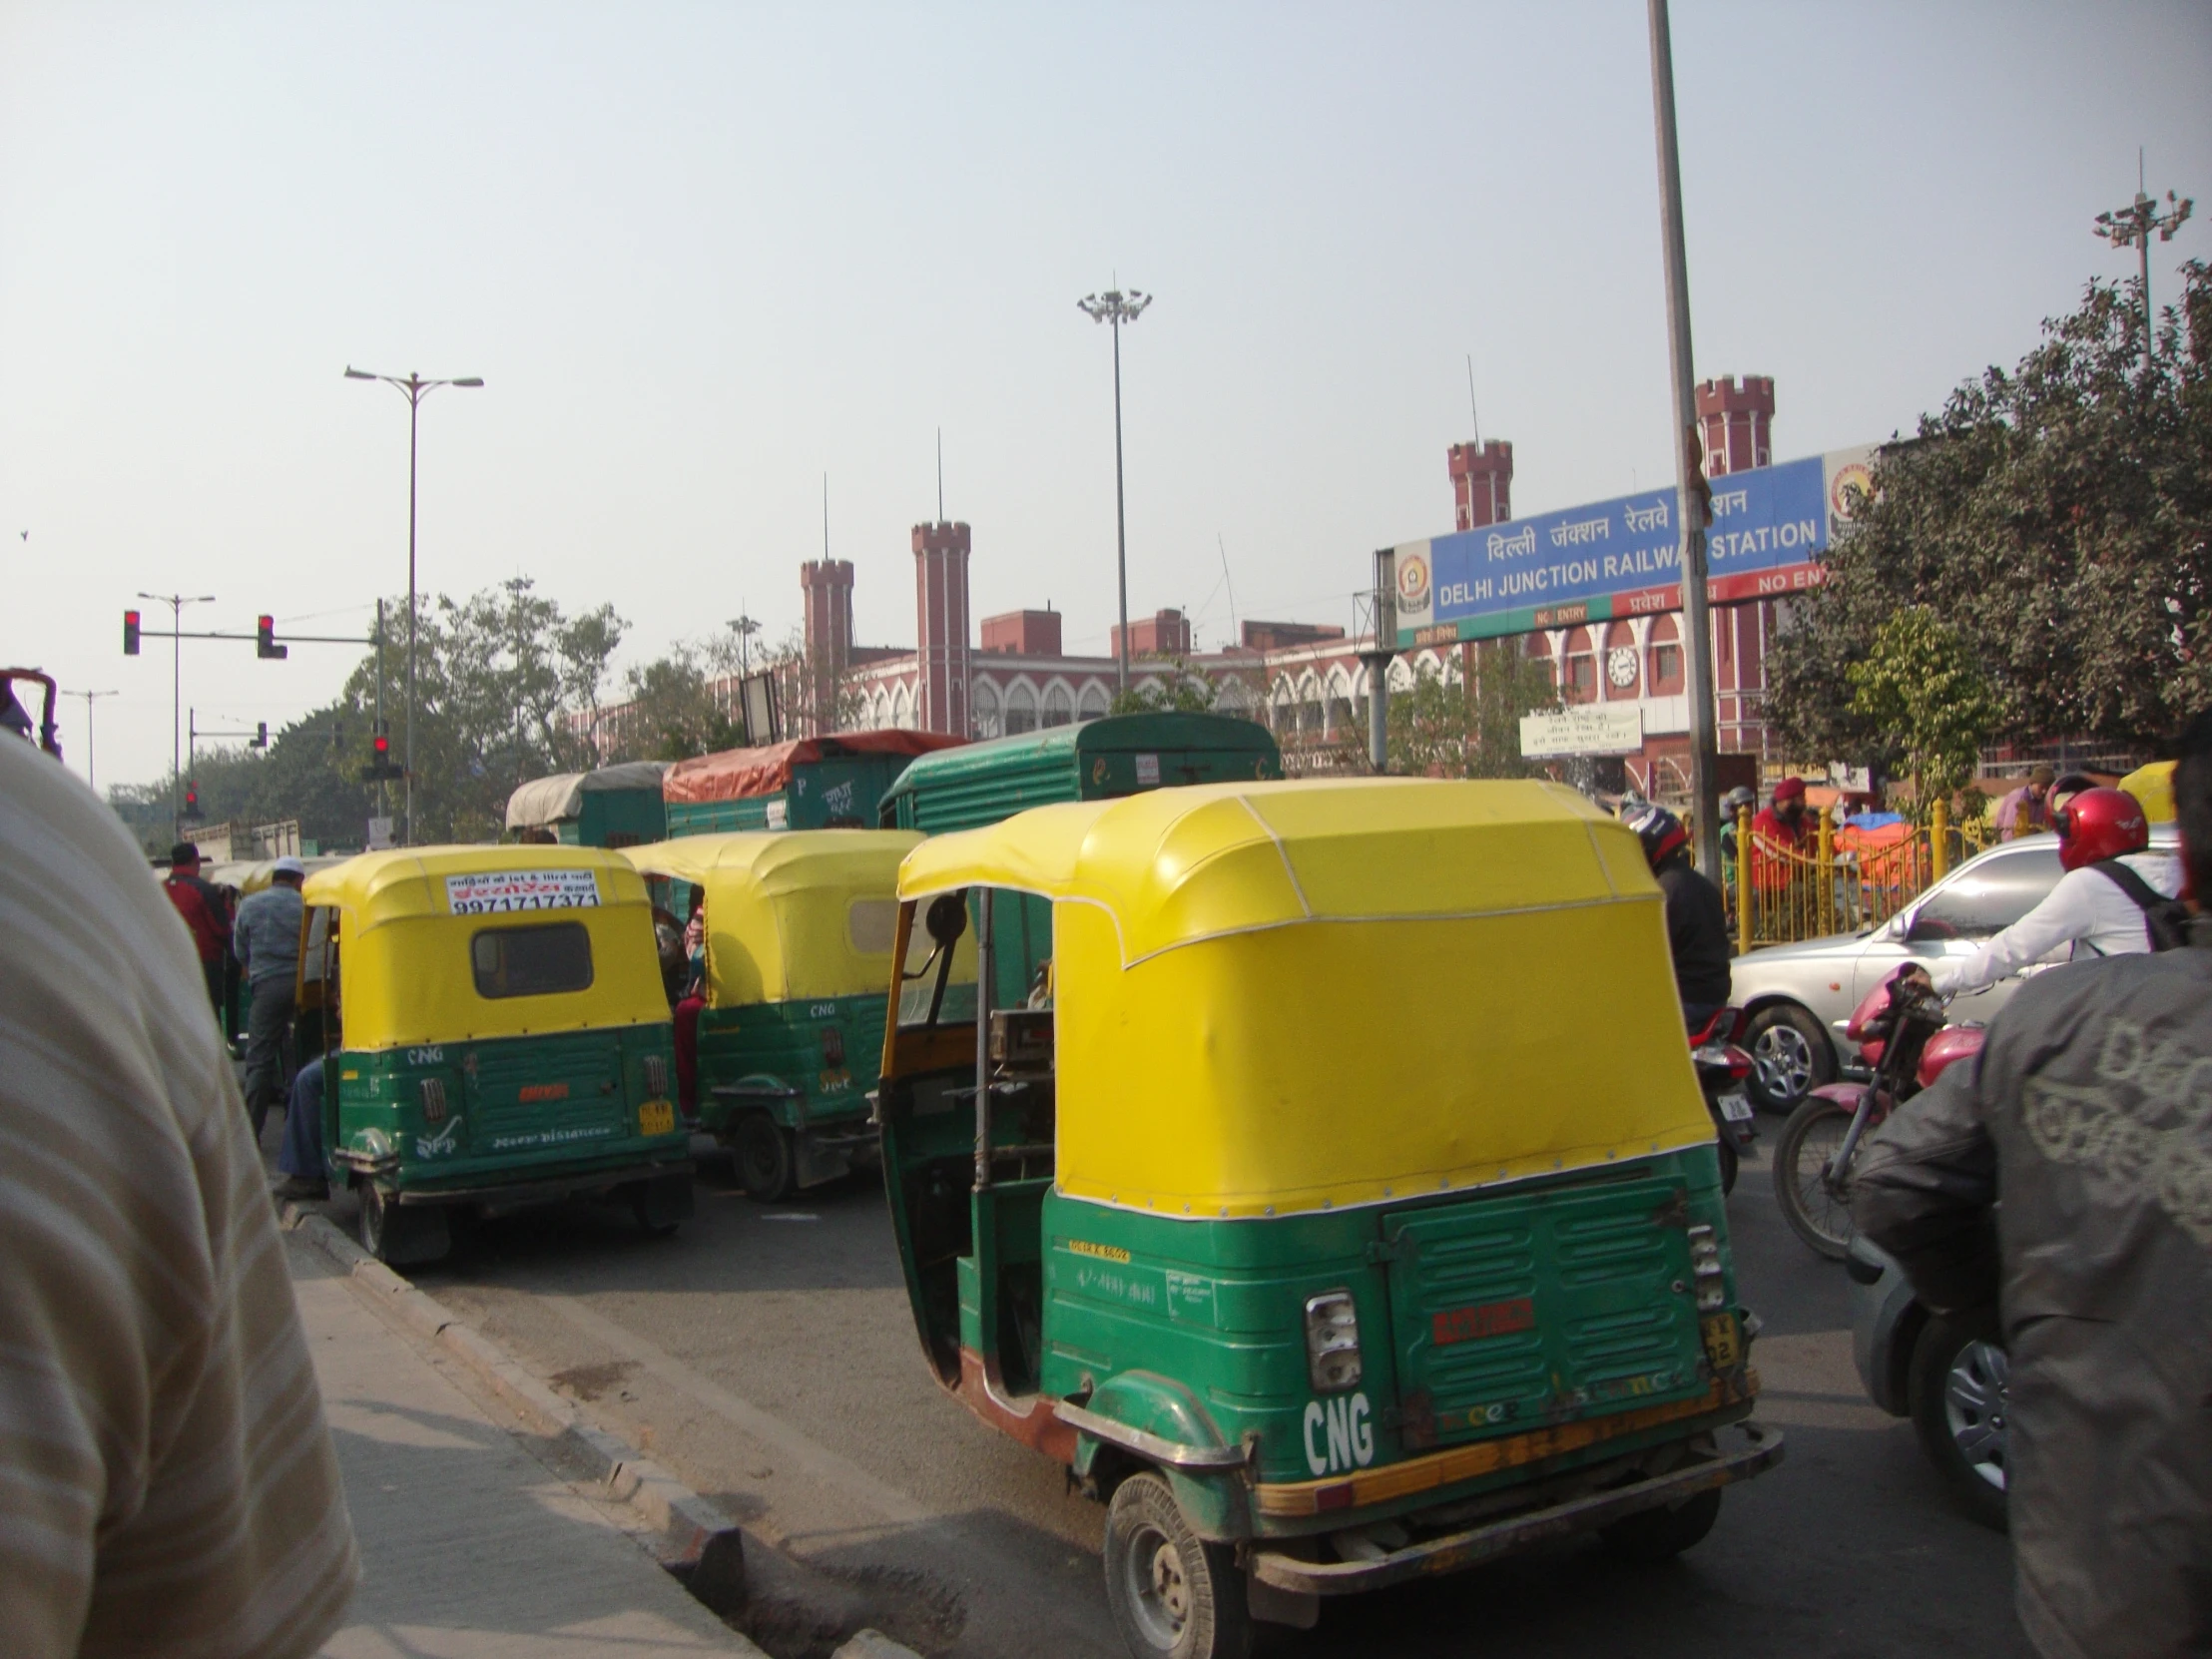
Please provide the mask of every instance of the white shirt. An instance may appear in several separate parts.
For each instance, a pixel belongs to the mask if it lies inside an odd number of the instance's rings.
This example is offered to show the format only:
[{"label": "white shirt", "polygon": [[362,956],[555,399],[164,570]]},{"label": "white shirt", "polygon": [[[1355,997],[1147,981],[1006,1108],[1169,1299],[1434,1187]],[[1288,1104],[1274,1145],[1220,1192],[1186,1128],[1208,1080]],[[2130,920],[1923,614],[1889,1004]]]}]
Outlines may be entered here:
[{"label": "white shirt", "polygon": [[[2075,956],[2149,953],[2150,940],[2143,910],[2118,884],[2092,866],[2065,872],[2044,899],[2016,922],[1989,938],[1973,955],[1930,964],[1930,975],[1937,992],[1962,993],[1978,990],[2042,961],[2063,961]],[[2177,897],[2183,877],[2179,858],[2166,853],[2144,852],[2119,859],[2162,896]]]}]

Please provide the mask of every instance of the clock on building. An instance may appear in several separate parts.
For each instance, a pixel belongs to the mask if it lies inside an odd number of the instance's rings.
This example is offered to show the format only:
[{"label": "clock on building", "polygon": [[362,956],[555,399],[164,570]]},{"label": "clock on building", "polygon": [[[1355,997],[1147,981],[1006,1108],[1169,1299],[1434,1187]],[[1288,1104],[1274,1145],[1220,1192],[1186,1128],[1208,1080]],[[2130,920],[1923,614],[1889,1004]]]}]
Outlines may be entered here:
[{"label": "clock on building", "polygon": [[1611,648],[1607,658],[1608,677],[1613,687],[1625,689],[1634,685],[1637,678],[1637,655],[1634,647],[1624,645]]}]

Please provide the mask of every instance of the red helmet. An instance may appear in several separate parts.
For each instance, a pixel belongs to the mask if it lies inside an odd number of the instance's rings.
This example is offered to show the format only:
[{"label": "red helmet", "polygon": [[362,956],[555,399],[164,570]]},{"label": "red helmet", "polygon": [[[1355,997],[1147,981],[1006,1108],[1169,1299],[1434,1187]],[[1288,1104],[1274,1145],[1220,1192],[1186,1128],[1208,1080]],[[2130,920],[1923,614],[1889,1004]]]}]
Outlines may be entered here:
[{"label": "red helmet", "polygon": [[2123,854],[2142,851],[2149,845],[2149,825],[2141,804],[2131,795],[2113,788],[2092,788],[2072,797],[2053,817],[2063,868],[2069,871]]}]

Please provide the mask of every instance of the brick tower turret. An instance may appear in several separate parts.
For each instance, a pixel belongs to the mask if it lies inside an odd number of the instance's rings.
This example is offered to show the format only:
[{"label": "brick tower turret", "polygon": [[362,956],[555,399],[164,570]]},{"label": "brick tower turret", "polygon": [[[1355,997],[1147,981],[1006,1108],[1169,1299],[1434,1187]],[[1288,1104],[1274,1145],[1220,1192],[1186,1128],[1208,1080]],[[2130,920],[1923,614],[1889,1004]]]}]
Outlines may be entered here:
[{"label": "brick tower turret", "polygon": [[1707,476],[1713,478],[1771,464],[1771,426],[1776,407],[1773,377],[1745,375],[1739,383],[1735,376],[1704,380],[1695,387],[1695,403],[1701,425]]},{"label": "brick tower turret", "polygon": [[969,525],[958,521],[914,525],[911,534],[917,581],[916,722],[920,729],[969,737],[970,641],[968,566],[971,541]]},{"label": "brick tower turret", "polygon": [[1456,528],[1463,531],[1510,519],[1510,487],[1513,470],[1511,442],[1492,439],[1481,444],[1452,444],[1448,451],[1448,467],[1454,491]]},{"label": "brick tower turret", "polygon": [[849,560],[805,561],[801,567],[804,593],[805,705],[796,723],[808,736],[821,736],[835,729],[837,691],[850,660],[853,633],[852,608],[854,568]]}]

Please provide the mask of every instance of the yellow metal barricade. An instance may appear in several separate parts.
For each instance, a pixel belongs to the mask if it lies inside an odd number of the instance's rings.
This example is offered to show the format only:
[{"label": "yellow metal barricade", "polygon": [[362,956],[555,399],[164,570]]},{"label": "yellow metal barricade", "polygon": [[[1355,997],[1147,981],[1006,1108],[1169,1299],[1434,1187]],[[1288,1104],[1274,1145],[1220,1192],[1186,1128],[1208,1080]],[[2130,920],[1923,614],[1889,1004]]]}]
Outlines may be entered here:
[{"label": "yellow metal barricade", "polygon": [[1985,818],[1953,824],[1942,801],[1933,803],[1924,822],[1905,821],[1871,829],[1848,823],[1839,828],[1830,809],[1823,809],[1811,834],[1795,846],[1756,834],[1747,809],[1736,826],[1737,852],[1727,892],[1739,951],[1867,929],[1887,921],[1962,860],[1982,850],[1993,839]]}]

